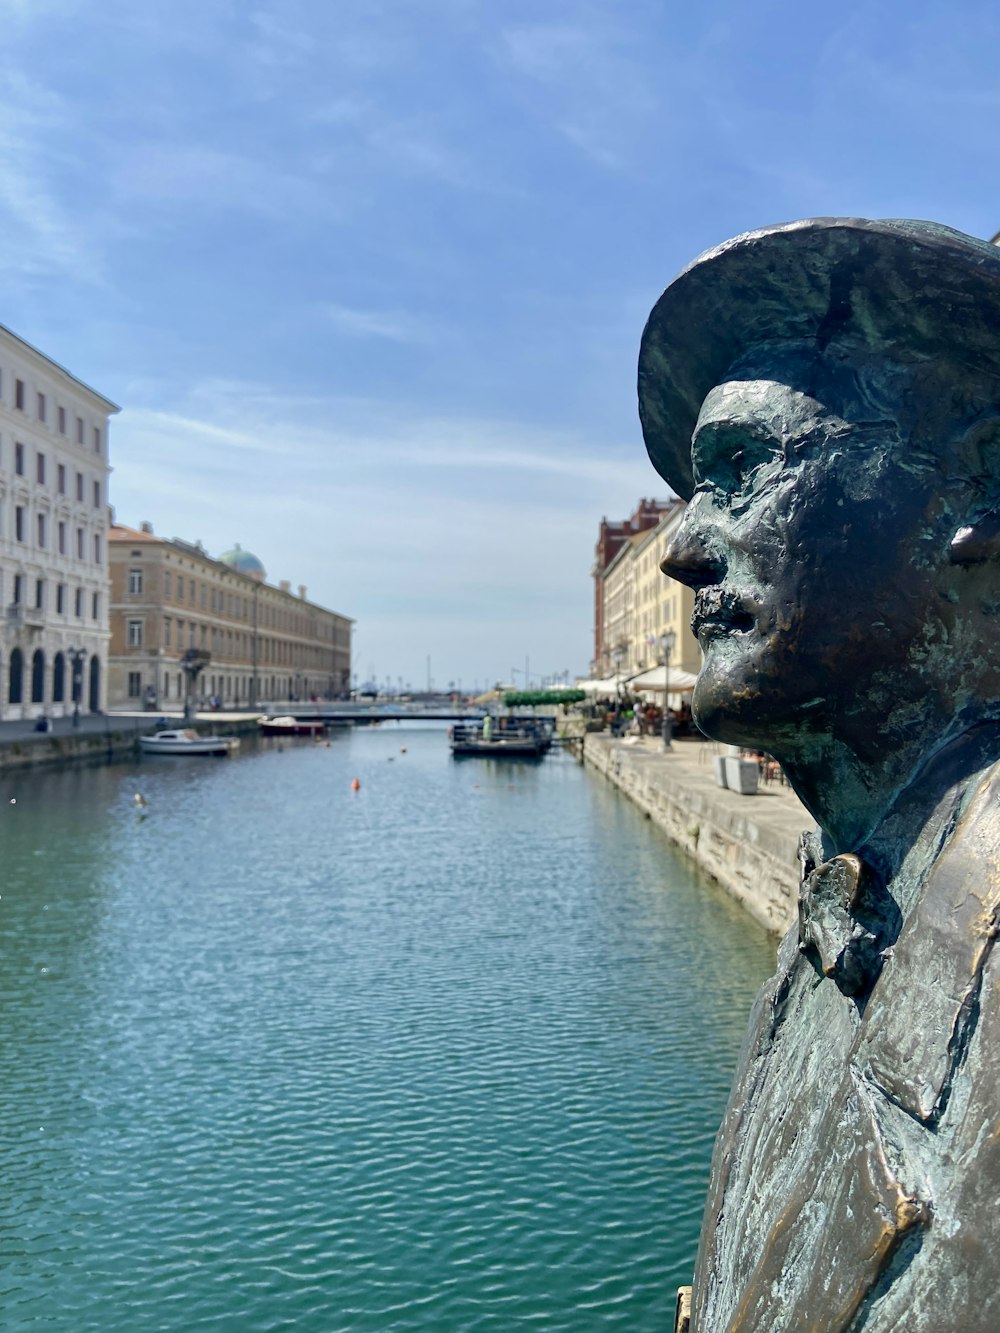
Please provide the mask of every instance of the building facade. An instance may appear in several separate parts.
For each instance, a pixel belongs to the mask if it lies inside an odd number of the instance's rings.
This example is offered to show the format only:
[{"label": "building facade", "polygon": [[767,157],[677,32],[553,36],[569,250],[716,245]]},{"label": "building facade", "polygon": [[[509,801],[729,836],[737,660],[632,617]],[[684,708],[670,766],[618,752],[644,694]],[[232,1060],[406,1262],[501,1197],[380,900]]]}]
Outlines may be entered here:
[{"label": "building facade", "polygon": [[198,544],[156,536],[148,523],[137,529],[114,523],[108,541],[111,582],[111,640],[109,670],[109,708],[172,710],[182,706],[190,682],[184,665],[201,664],[191,689],[196,699],[217,701],[221,707],[255,709],[271,702],[345,697],[350,691],[352,620],[307,600],[305,586],[293,592],[289,583],[268,584],[262,562],[239,547],[215,559]]},{"label": "building facade", "polygon": [[0,326],[0,685],[0,718],[59,717],[75,711],[102,713],[106,707],[109,630],[109,586],[107,556],[108,496],[108,425],[118,407],[9,330]]},{"label": "building facade", "polygon": [[591,665],[591,674],[597,676],[610,674],[615,651],[620,649],[620,644],[606,638],[605,629],[610,619],[616,626],[616,634],[623,612],[620,607],[609,617],[604,604],[608,572],[613,561],[636,534],[654,529],[665,515],[681,502],[673,499],[663,500],[642,498],[630,518],[619,521],[610,521],[605,517],[601,520],[592,571],[594,594],[594,653]]},{"label": "building facade", "polygon": [[693,590],[664,575],[659,567],[668,543],[683,519],[685,504],[676,500],[660,517],[656,525],[631,532],[625,537],[603,571],[601,595],[594,602],[602,608],[603,621],[594,638],[602,647],[602,656],[592,664],[592,675],[603,678],[618,672],[631,676],[663,662],[663,638],[668,631],[674,634],[671,665],[696,674],[703,656],[690,627],[694,596]]},{"label": "building facade", "polygon": [[663,637],[668,631],[674,636],[670,664],[693,674],[699,671],[702,659],[701,649],[690,627],[694,603],[694,590],[663,574],[660,567],[666,548],[683,519],[686,506],[681,501],[672,511],[664,515],[657,527],[647,534],[633,548],[633,559],[635,567],[631,651],[636,670],[646,669],[663,663]]}]

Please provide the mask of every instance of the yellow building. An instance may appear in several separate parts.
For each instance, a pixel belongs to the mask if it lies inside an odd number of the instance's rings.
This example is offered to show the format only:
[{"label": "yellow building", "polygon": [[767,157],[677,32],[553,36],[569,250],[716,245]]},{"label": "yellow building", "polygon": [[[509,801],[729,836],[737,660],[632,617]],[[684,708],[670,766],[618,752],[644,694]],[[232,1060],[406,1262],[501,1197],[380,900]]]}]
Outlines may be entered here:
[{"label": "yellow building", "polygon": [[685,507],[683,503],[633,547],[632,556],[635,565],[632,653],[638,671],[663,662],[662,637],[669,630],[675,635],[670,665],[694,674],[700,669],[702,653],[690,627],[694,598],[694,590],[661,573],[659,566],[669,542],[683,518]]},{"label": "yellow building", "polygon": [[108,546],[111,581],[111,634],[108,689],[109,708],[179,708],[185,696],[184,660],[194,650],[202,664],[193,693],[206,699],[217,699],[223,707],[256,709],[266,703],[346,696],[350,689],[352,620],[307,600],[305,586],[294,593],[287,582],[271,586],[257,557],[238,547],[215,560],[199,544],[155,536],[149,523],[136,530],[117,523],[110,528]]}]

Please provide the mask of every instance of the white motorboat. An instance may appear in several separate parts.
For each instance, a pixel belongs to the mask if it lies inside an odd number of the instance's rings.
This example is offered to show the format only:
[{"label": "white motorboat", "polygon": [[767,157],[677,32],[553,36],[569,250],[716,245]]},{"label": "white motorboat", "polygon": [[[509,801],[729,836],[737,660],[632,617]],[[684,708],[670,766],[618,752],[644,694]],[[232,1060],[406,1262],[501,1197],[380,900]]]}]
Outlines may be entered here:
[{"label": "white motorboat", "polygon": [[148,753],[226,756],[240,747],[240,739],[235,736],[201,736],[191,728],[161,731],[151,736],[140,736],[139,741],[142,751]]}]

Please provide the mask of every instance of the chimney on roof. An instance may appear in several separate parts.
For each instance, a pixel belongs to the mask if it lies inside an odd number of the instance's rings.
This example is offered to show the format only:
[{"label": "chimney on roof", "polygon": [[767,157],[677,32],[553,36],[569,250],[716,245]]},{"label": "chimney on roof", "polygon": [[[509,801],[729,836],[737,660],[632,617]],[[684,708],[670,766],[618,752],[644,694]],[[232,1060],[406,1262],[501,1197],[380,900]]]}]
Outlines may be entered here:
[{"label": "chimney on roof", "polygon": [[298,590],[298,594],[301,599],[305,600],[306,598],[307,589],[306,585],[299,585]]},{"label": "chimney on roof", "polygon": [[140,523],[140,530],[144,533],[152,535],[154,530],[151,521],[145,520]]},{"label": "chimney on roof", "polygon": [[286,580],[281,580],[279,583],[279,588],[282,592],[289,593],[291,588],[290,581]]}]

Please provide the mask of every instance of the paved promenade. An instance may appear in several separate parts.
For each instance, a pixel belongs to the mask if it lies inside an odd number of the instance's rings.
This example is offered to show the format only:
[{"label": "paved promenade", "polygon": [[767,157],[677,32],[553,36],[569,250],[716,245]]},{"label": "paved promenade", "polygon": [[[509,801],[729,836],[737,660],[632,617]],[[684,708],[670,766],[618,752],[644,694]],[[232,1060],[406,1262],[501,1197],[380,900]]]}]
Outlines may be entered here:
[{"label": "paved promenade", "polygon": [[797,852],[800,832],[816,824],[789,787],[776,782],[761,785],[756,796],[744,796],[716,785],[713,758],[722,748],[711,742],[680,739],[666,752],[659,738],[616,740],[604,733],[586,735],[584,759],[617,785],[664,830],[674,843],[687,853],[770,930],[782,934],[796,916],[799,872]]}]

